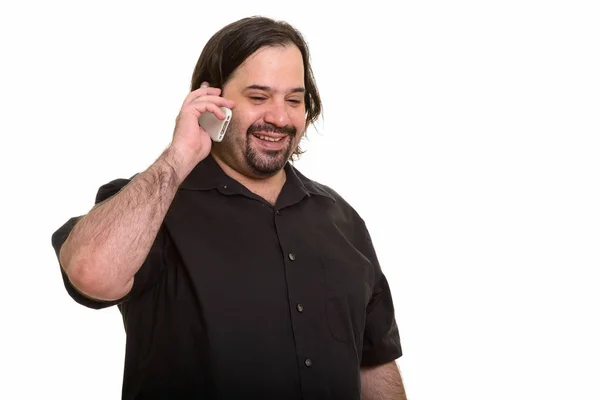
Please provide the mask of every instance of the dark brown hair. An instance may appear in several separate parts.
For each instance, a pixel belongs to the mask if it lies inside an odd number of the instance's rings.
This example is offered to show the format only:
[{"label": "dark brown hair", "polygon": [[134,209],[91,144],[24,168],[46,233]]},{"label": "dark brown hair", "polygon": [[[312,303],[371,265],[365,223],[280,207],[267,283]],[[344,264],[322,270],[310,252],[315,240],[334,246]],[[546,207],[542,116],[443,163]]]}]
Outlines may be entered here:
[{"label": "dark brown hair", "polygon": [[[209,82],[211,86],[222,88],[228,81],[233,73],[248,57],[261,48],[267,46],[284,46],[292,44],[299,48],[303,58],[305,94],[306,120],[307,125],[315,122],[322,113],[322,104],[312,71],[308,46],[300,32],[288,23],[284,21],[278,21],[262,16],[244,18],[227,25],[213,35],[206,44],[199,57],[192,76],[191,85],[191,91],[198,89],[203,81]],[[298,158],[303,151],[299,147],[292,153],[292,158]]]}]

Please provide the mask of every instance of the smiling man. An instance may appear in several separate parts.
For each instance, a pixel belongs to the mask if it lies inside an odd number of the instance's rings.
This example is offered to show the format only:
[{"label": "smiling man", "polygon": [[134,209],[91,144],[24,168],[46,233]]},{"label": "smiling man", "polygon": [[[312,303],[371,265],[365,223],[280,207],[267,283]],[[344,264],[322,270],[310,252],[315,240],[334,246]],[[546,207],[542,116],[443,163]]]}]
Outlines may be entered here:
[{"label": "smiling man", "polygon": [[[151,166],[130,179],[117,179],[100,187],[94,207],[85,215],[71,218],[51,237],[67,292],[77,303],[96,309],[117,305],[122,314],[127,336],[122,399],[406,399],[396,360],[402,353],[391,293],[365,224],[355,210],[337,192],[302,175],[290,162],[302,153],[299,144],[308,126],[320,116],[321,102],[311,69],[308,48],[299,32],[288,24],[259,16],[236,21],[217,32],[207,43],[193,73],[191,90],[179,111],[171,143]],[[230,107],[234,114],[222,142],[213,142],[197,121],[206,111],[225,118],[219,107]]]},{"label": "smiling man", "polygon": [[212,154],[225,172],[271,203],[275,203],[286,177],[284,167],[298,146],[306,127],[306,117],[303,56],[299,48],[291,44],[282,43],[274,46],[263,46],[247,57],[241,65],[234,70],[223,89],[223,97],[232,100],[235,105],[233,119],[222,143],[213,143]]}]

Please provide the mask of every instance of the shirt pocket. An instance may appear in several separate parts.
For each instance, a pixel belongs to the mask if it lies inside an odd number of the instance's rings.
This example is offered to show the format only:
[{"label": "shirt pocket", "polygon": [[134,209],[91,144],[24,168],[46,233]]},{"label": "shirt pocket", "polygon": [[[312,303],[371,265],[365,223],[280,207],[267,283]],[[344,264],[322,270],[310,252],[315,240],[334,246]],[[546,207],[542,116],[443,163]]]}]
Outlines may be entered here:
[{"label": "shirt pocket", "polygon": [[332,336],[341,342],[352,343],[358,348],[363,339],[366,316],[366,309],[373,290],[373,265],[364,257],[360,256],[343,258],[330,256],[323,256],[322,261],[326,285],[326,308],[327,322]]}]

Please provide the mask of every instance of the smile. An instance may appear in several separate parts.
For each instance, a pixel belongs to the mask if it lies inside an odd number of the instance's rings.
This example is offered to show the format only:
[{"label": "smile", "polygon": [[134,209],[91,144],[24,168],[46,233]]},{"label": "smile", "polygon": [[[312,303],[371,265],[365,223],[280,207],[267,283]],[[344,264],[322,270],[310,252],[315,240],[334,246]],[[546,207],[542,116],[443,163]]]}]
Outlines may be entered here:
[{"label": "smile", "polygon": [[277,138],[269,137],[267,136],[254,134],[253,136],[254,136],[262,140],[264,140],[272,142],[278,142],[282,140],[283,138],[284,137]]}]

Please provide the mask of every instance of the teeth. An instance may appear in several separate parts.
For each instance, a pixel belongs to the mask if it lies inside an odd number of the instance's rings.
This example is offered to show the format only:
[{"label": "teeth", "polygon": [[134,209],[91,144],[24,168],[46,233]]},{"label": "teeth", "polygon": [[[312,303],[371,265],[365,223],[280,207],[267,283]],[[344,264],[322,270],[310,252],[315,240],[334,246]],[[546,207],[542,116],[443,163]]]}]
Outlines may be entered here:
[{"label": "teeth", "polygon": [[277,142],[281,140],[283,138],[274,138],[261,135],[254,135],[257,137],[263,140],[274,142]]}]

